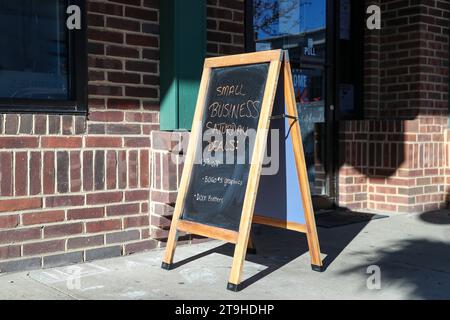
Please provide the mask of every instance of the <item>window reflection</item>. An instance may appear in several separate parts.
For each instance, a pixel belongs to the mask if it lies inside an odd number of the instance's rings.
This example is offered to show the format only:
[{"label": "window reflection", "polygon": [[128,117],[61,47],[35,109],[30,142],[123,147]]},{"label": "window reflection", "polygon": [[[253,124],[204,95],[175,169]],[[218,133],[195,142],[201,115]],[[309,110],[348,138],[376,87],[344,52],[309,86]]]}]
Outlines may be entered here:
[{"label": "window reflection", "polygon": [[0,98],[39,99],[54,99],[65,100],[69,99],[68,65],[67,54],[67,41],[65,22],[65,15],[66,1],[52,0],[42,0],[38,1],[30,0],[0,0]]},{"label": "window reflection", "polygon": [[299,113],[301,130],[312,193],[321,194],[325,192],[325,185],[316,181],[315,158],[317,154],[315,136],[318,125],[325,122],[325,69],[326,47],[326,0],[253,0],[253,33],[256,51],[276,49],[284,49],[289,51],[293,76],[295,94]]}]

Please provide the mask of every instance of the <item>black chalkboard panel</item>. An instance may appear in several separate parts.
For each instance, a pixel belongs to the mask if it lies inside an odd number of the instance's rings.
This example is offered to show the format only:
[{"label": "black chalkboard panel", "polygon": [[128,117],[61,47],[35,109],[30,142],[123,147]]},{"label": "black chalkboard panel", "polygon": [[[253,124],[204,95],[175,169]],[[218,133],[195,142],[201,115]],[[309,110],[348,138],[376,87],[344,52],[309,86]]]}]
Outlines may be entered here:
[{"label": "black chalkboard panel", "polygon": [[268,74],[269,63],[255,64],[212,69],[206,95],[202,123],[202,143],[197,144],[202,146],[202,150],[197,150],[197,160],[193,166],[191,177],[186,196],[181,219],[231,230],[238,231],[249,173],[253,146],[250,142],[252,136],[256,133]]}]

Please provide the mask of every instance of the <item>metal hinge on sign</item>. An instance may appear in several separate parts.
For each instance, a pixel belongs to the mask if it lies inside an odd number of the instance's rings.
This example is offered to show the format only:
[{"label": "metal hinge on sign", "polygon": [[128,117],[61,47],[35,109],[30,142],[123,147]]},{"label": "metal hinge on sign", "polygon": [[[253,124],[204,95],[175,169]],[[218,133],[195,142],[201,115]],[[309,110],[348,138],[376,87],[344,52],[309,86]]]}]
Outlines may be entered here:
[{"label": "metal hinge on sign", "polygon": [[298,120],[298,117],[293,116],[285,114],[280,114],[282,115],[275,115],[270,117],[270,120],[275,120],[287,118],[289,119]]}]

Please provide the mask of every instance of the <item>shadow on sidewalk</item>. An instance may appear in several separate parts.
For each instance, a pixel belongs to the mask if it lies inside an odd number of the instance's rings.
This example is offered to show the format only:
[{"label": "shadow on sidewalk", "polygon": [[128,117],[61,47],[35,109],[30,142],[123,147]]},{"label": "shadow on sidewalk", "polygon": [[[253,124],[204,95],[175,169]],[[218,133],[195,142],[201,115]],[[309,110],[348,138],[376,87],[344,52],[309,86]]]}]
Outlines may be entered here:
[{"label": "shadow on sidewalk", "polygon": [[[450,234],[448,228],[437,228],[435,232],[434,236],[441,236],[438,232],[442,232],[442,241],[423,238],[415,238],[403,239],[399,241],[392,241],[384,248],[379,249],[376,251],[370,250],[353,253],[360,255],[364,255],[368,257],[366,264],[357,266],[344,271],[342,274],[350,274],[356,272],[361,273],[366,273],[368,265],[374,265],[379,267],[381,272],[381,289],[388,287],[394,287],[408,292],[408,295],[413,299],[450,299]],[[417,217],[424,222],[441,226],[450,225],[450,213],[446,210],[441,210],[422,214]],[[366,286],[360,290],[367,290]]]},{"label": "shadow on sidewalk", "polygon": [[[242,289],[247,287],[301,256],[307,254],[309,259],[309,253],[306,236],[304,234],[287,230],[258,225],[253,227],[252,234],[257,254],[246,254],[246,260],[266,267],[265,269],[250,277],[242,281],[241,285]],[[326,255],[323,261],[325,271],[348,245],[361,231],[366,226],[368,222],[364,222],[336,228],[318,228],[321,250],[322,254]],[[174,263],[173,267],[176,268],[211,254],[216,253],[232,257],[234,253],[234,245],[230,244],[224,244],[217,247],[180,261]]]}]

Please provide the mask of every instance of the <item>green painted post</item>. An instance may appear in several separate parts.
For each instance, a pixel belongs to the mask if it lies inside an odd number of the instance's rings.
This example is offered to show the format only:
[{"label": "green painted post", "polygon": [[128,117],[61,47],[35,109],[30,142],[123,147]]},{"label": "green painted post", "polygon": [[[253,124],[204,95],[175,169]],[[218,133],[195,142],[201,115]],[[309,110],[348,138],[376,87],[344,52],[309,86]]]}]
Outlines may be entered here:
[{"label": "green painted post", "polygon": [[165,0],[161,2],[160,15],[161,26],[160,37],[160,73],[161,101],[160,126],[161,130],[191,129],[192,122],[206,50],[206,0],[187,1],[183,0]]}]

